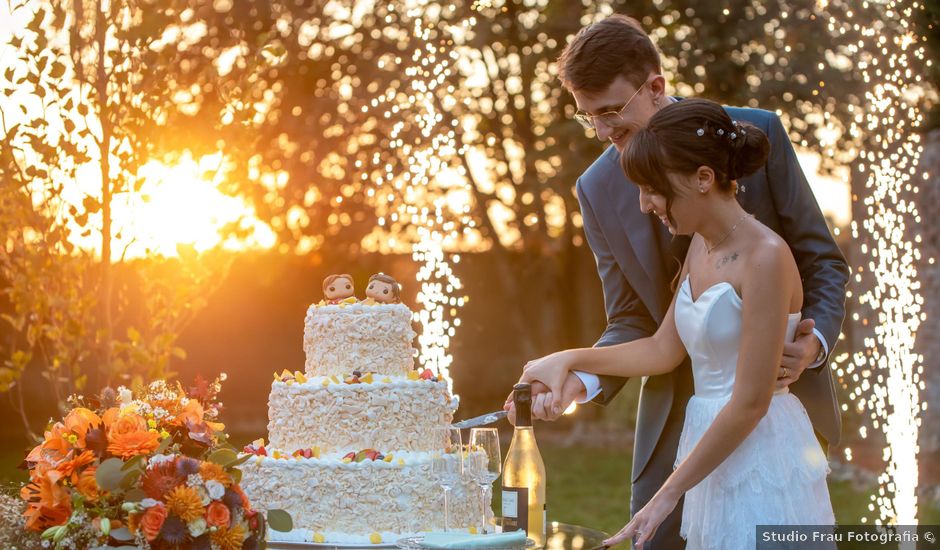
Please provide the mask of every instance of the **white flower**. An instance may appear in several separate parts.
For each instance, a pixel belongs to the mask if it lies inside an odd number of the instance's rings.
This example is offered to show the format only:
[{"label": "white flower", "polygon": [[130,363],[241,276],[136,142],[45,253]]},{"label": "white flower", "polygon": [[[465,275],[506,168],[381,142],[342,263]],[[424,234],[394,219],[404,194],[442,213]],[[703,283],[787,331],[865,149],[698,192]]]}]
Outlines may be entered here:
[{"label": "white flower", "polygon": [[219,482],[215,480],[208,480],[205,485],[209,495],[213,500],[219,500],[224,496],[225,492],[225,487]]},{"label": "white flower", "polygon": [[162,463],[174,461],[175,457],[173,455],[157,454],[149,459],[148,463],[150,467],[152,467]]},{"label": "white flower", "polygon": [[200,496],[202,505],[207,507],[211,502],[212,500],[209,495],[204,486],[198,486],[194,488],[198,495]]},{"label": "white flower", "polygon": [[151,498],[145,498],[140,502],[141,506],[145,509],[155,506],[160,502],[156,500]]},{"label": "white flower", "polygon": [[120,403],[126,405],[130,404],[133,399],[131,390],[123,386],[119,386],[117,391]]},{"label": "white flower", "polygon": [[198,488],[203,486],[203,478],[198,474],[191,474],[187,476],[186,485],[192,488]]},{"label": "white flower", "polygon": [[207,528],[207,524],[205,518],[198,518],[188,524],[188,528],[190,532],[193,537],[198,537],[205,533]]},{"label": "white flower", "polygon": [[219,377],[220,380],[222,381],[226,381],[227,379],[227,373],[223,372],[222,372]]}]

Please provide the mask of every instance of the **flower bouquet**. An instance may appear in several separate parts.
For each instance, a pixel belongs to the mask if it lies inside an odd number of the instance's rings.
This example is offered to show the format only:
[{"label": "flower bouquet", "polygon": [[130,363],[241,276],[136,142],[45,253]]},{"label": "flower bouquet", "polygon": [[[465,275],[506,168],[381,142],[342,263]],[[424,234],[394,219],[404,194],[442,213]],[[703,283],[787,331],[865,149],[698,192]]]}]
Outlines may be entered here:
[{"label": "flower bouquet", "polygon": [[[253,508],[240,486],[241,472],[237,467],[249,457],[240,458],[227,442],[223,425],[217,422],[221,406],[216,399],[225,375],[211,383],[198,377],[195,386],[187,391],[180,385],[159,381],[133,391],[126,388],[107,389],[96,399],[70,398],[71,409],[62,421],[52,424],[44,434],[44,440],[29,453],[25,461],[30,481],[19,491],[26,504],[26,528],[38,532],[51,548],[89,548],[115,546],[161,549],[165,548],[246,549],[264,548],[265,517]],[[276,509],[267,515],[273,529],[290,530],[290,516]]]}]

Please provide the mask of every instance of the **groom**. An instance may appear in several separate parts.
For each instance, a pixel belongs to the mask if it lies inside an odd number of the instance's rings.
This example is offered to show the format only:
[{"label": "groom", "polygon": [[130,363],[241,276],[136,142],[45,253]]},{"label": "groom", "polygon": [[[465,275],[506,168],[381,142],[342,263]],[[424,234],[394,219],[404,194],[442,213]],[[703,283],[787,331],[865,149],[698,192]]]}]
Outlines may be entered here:
[{"label": "groom", "polygon": [[[673,292],[671,284],[688,249],[689,237],[672,237],[656,217],[640,210],[637,186],[628,181],[617,160],[634,133],[645,126],[655,112],[678,99],[666,96],[659,55],[648,36],[634,19],[617,14],[581,30],[559,58],[561,82],[574,98],[579,111],[574,117],[585,127],[594,129],[598,138],[613,143],[578,179],[577,189],[587,240],[594,254],[603,288],[608,324],[595,346],[614,345],[654,334],[669,306]],[[824,365],[841,332],[848,268],[827,227],[779,118],[773,113],[756,109],[726,108],[733,119],[751,122],[767,134],[772,147],[766,167],[739,182],[737,198],[744,208],[787,240],[797,262],[804,284],[803,318],[794,341],[785,345],[777,387],[788,387],[801,399],[820,438],[830,445],[839,442],[841,422],[830,370]],[[673,470],[686,404],[693,391],[689,359],[669,374],[647,377],[642,380],[633,456],[631,514],[635,514],[649,501]],[[572,401],[608,403],[617,395],[627,379],[571,372],[563,387],[560,408],[544,393],[533,398],[534,417],[553,421]],[[647,548],[670,550],[684,547],[684,541],[679,537],[682,503],[660,526]]]}]

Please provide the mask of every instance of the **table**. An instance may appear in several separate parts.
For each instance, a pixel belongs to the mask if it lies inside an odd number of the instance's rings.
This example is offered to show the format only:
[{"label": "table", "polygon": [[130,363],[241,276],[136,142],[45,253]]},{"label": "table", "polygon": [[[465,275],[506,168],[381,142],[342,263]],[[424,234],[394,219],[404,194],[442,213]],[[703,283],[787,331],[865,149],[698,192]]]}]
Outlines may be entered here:
[{"label": "table", "polygon": [[[593,529],[576,525],[556,522],[549,522],[547,529],[545,550],[591,550],[599,546],[609,535],[603,532]],[[369,548],[369,546],[345,547],[322,544],[268,542],[268,549],[275,550],[328,549],[341,550]],[[388,544],[371,548],[389,548]]]},{"label": "table", "polygon": [[576,525],[556,522],[549,522],[546,539],[547,543],[544,550],[590,550],[601,545],[603,540],[611,536],[601,531]]}]

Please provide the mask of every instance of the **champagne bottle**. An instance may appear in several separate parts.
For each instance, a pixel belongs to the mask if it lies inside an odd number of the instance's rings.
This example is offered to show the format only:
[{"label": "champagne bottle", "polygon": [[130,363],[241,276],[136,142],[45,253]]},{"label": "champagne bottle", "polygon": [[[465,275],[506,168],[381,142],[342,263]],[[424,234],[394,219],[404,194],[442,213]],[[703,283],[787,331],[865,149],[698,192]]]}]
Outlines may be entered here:
[{"label": "champagne bottle", "polygon": [[536,443],[531,421],[531,388],[529,384],[516,384],[514,388],[513,399],[515,407],[516,425],[503,468],[502,487],[502,503],[503,531],[526,530],[528,538],[533,539],[538,547],[544,547],[546,540],[546,477],[544,464]]}]

